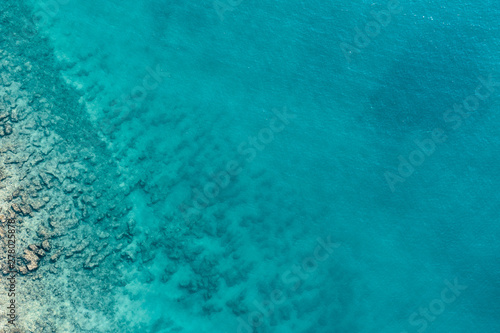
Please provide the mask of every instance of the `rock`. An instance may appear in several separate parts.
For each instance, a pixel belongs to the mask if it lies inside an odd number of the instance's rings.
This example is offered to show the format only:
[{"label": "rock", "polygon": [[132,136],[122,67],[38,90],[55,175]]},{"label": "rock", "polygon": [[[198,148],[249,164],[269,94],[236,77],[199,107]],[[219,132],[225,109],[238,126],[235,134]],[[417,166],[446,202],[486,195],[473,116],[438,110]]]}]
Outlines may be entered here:
[{"label": "rock", "polygon": [[42,245],[42,247],[45,251],[49,251],[51,250],[51,246],[48,240],[44,240],[42,243],[41,247]]},{"label": "rock", "polygon": [[25,259],[28,263],[27,267],[29,271],[32,271],[37,269],[38,267],[38,263],[40,259],[35,253],[30,250],[26,249],[24,251],[23,259]]},{"label": "rock", "polygon": [[36,262],[30,262],[27,266],[28,270],[31,271],[36,270],[38,267],[38,263]]},{"label": "rock", "polygon": [[50,232],[42,226],[40,226],[38,232],[37,230],[37,235],[42,238],[51,238],[51,236],[52,236]]},{"label": "rock", "polygon": [[40,200],[36,200],[34,201],[29,205],[31,206],[33,210],[37,211],[44,207],[46,203],[44,201]]},{"label": "rock", "polygon": [[88,240],[85,240],[73,248],[68,251],[65,256],[68,258],[69,257],[70,257],[76,253],[79,253],[83,251],[90,243]]},{"label": "rock", "polygon": [[40,172],[39,177],[40,177],[42,182],[50,189],[51,187],[50,181],[52,180],[52,177],[46,173],[42,172]]},{"label": "rock", "polygon": [[76,185],[72,184],[68,184],[68,185],[64,187],[64,191],[65,193],[69,193],[73,192],[73,191],[76,187]]},{"label": "rock", "polygon": [[15,123],[19,121],[18,110],[18,108],[17,108],[13,110],[12,109],[11,117],[10,115],[10,120]]},{"label": "rock", "polygon": [[122,252],[121,257],[131,262],[134,262],[136,259],[136,251],[129,249]]},{"label": "rock", "polygon": [[21,209],[18,204],[14,203],[11,206],[12,210],[17,213],[20,213],[21,211]]},{"label": "rock", "polygon": [[21,206],[21,210],[24,216],[29,215],[32,213],[32,209],[30,205],[23,205]]},{"label": "rock", "polygon": [[12,127],[11,125],[7,123],[4,128],[5,130],[5,135],[9,135],[12,134],[13,130],[12,131]]},{"label": "rock", "polygon": [[98,237],[101,239],[109,238],[110,236],[110,234],[106,232],[102,232],[98,234]]},{"label": "rock", "polygon": [[84,264],[84,268],[89,269],[93,269],[99,265],[96,263],[87,262]]},{"label": "rock", "polygon": [[98,265],[94,263],[91,263],[92,258],[96,255],[97,255],[97,252],[93,252],[89,254],[84,264],[84,268],[90,269],[94,269],[93,268]]},{"label": "rock", "polygon": [[53,262],[57,261],[60,256],[61,256],[62,252],[65,249],[63,248],[59,250],[51,256],[50,260]]},{"label": "rock", "polygon": [[84,265],[84,268],[88,269],[92,269],[99,266],[103,260],[113,253],[115,251],[111,248],[106,251],[106,252],[99,254],[98,255],[99,251],[95,252],[92,252],[87,259]]}]

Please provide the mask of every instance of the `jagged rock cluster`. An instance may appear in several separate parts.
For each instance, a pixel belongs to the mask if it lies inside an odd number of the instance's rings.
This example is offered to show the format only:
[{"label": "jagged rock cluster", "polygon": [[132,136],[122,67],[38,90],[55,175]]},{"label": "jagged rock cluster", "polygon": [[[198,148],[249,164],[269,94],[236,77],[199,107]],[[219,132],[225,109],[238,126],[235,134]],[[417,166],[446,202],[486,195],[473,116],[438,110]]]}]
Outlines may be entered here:
[{"label": "jagged rock cluster", "polygon": [[[6,219],[15,218],[17,222],[16,242],[17,266],[19,273],[19,327],[25,332],[58,332],[57,327],[67,327],[67,331],[78,332],[79,320],[71,315],[77,309],[64,305],[68,299],[73,306],[86,304],[87,308],[96,308],[110,315],[113,307],[111,298],[96,306],[97,298],[86,294],[107,290],[120,279],[120,274],[111,272],[109,268],[95,272],[106,260],[118,262],[123,260],[121,250],[131,241],[130,237],[112,237],[132,232],[119,222],[133,209],[126,198],[131,189],[119,186],[117,180],[120,175],[101,141],[93,135],[94,129],[87,119],[83,108],[78,102],[79,95],[65,85],[56,68],[48,44],[40,34],[25,36],[17,35],[29,10],[18,1],[7,1],[1,4],[2,25],[0,29],[0,125],[0,244],[0,260],[2,272],[6,273]],[[88,274],[87,278],[70,281],[74,286],[69,293],[62,291],[68,283],[62,274]],[[0,293],[2,305],[7,299],[5,293]],[[0,321],[0,330],[6,324]]]}]

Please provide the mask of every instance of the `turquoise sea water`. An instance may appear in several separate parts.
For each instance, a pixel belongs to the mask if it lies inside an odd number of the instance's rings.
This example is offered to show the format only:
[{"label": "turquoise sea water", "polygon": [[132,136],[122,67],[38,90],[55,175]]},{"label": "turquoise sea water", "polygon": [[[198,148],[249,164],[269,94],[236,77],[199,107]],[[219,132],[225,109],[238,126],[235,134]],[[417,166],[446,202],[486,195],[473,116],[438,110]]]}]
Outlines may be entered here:
[{"label": "turquoise sea water", "polygon": [[104,321],[91,316],[80,328],[82,332],[139,332],[327,332],[331,333],[500,332],[499,207],[499,162],[500,30],[499,25],[500,3],[493,1],[275,1],[260,3],[247,1],[93,0],[29,0],[38,34],[47,36],[63,80],[77,91],[95,131],[91,134],[105,142],[109,154],[117,164],[134,207],[122,223],[132,217],[139,231],[127,248],[131,255],[118,264],[104,261],[110,273],[123,276],[127,282],[113,287],[104,297],[113,301]]}]

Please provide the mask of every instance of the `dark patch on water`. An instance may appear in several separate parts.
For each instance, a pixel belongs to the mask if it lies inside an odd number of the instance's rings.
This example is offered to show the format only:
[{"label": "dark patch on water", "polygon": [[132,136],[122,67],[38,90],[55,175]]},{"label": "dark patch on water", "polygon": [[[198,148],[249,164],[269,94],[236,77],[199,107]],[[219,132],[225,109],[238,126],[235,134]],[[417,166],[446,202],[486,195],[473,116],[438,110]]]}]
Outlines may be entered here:
[{"label": "dark patch on water", "polygon": [[443,112],[452,107],[454,103],[461,103],[468,95],[472,94],[479,83],[478,76],[485,75],[478,64],[482,54],[481,48],[476,41],[479,33],[471,28],[452,26],[434,26],[422,32],[418,38],[409,40],[405,50],[399,58],[394,61],[392,67],[382,79],[379,86],[371,95],[369,108],[372,121],[383,126],[397,136],[416,129],[428,130],[442,125]]}]

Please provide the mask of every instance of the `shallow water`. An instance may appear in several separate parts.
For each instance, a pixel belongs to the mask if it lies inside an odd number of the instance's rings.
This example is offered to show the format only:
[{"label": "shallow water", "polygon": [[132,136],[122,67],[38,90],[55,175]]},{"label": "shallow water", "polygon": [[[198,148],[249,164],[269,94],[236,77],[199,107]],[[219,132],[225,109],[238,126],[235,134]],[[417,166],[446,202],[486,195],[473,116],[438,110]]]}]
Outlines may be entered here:
[{"label": "shallow water", "polygon": [[[19,325],[29,332],[187,332],[497,332],[499,328],[498,212],[497,133],[500,72],[497,64],[500,5],[495,1],[431,3],[397,2],[275,2],[259,4],[242,1],[191,2],[165,1],[29,0],[1,5],[9,23],[3,28],[10,62],[31,60],[33,81],[12,75],[28,95],[37,92],[49,99],[23,111],[24,119],[13,131],[35,137],[28,123],[32,116],[42,134],[57,141],[60,152],[39,163],[33,174],[55,165],[64,175],[41,191],[62,204],[23,218],[26,245],[49,239],[62,259],[41,258],[39,270],[20,277]],[[48,139],[33,146],[34,151],[55,145]],[[36,298],[35,283],[51,286]],[[39,224],[54,232],[50,238],[39,233]],[[82,190],[67,191],[69,182]],[[30,274],[41,277],[31,286]],[[50,323],[42,329],[40,318]]]}]

